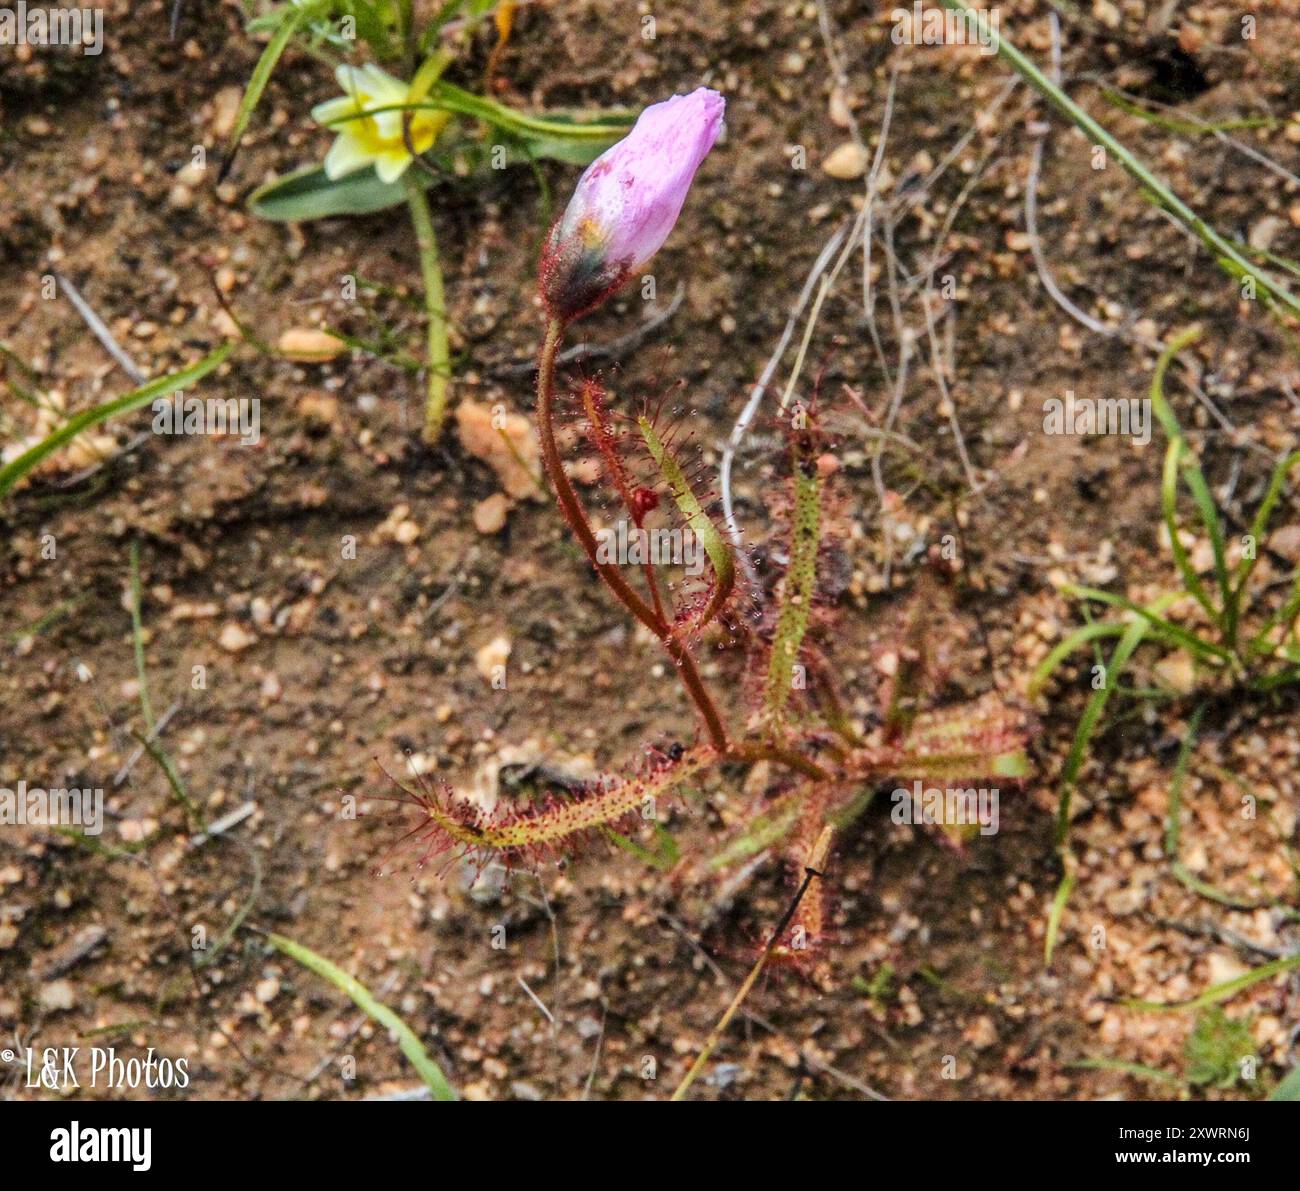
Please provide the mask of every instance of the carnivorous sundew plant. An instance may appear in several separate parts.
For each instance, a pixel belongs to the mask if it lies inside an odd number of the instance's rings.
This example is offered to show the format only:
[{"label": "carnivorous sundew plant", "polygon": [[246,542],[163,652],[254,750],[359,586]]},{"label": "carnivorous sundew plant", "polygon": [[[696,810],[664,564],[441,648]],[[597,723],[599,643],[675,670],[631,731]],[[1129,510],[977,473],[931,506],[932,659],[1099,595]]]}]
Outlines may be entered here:
[{"label": "carnivorous sundew plant", "polygon": [[[771,554],[785,559],[784,572],[752,592],[738,574],[733,547],[715,522],[697,464],[687,460],[680,427],[652,405],[624,410],[598,378],[587,377],[570,392],[558,392],[557,358],[567,326],[611,297],[663,245],[684,205],[693,178],[721,134],[724,97],[702,88],[645,109],[630,134],[590,164],[546,241],[540,265],[540,289],[547,320],[539,355],[536,416],[544,466],[560,510],[574,538],[613,597],[661,643],[699,719],[695,740],[656,748],[642,767],[506,811],[483,813],[426,783],[404,792],[421,815],[411,834],[422,840],[425,860],[440,853],[509,865],[571,852],[584,836],[615,833],[654,816],[654,804],[688,782],[695,789],[708,776],[748,771],[762,794],[723,851],[698,870],[707,874],[772,848],[781,853],[804,888],[769,958],[793,963],[813,979],[823,974],[830,932],[821,881],[805,881],[805,869],[820,869],[835,831],[861,811],[874,786],[888,778],[951,783],[986,778],[1015,781],[1027,773],[1019,718],[993,698],[937,710],[918,707],[926,670],[923,625],[918,621],[883,712],[871,727],[853,722],[836,687],[831,649],[834,609],[818,564],[833,544],[835,462],[812,402],[791,409],[783,428],[788,472],[779,506],[787,526],[785,543]],[[578,433],[600,462],[610,497],[638,532],[671,519],[699,542],[708,565],[702,581],[674,585],[654,560],[625,571],[610,559],[564,466],[558,424]],[[743,661],[753,695],[745,723],[731,723],[701,674],[698,654],[707,644]]]}]

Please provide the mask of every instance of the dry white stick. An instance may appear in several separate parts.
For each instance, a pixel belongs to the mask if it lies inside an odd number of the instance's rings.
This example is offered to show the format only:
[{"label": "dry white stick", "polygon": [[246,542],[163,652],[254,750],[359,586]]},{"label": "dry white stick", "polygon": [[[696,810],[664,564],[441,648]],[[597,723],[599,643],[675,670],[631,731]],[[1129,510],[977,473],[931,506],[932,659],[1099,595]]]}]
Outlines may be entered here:
[{"label": "dry white stick", "polygon": [[[878,190],[878,185],[891,123],[898,75],[901,62],[899,58],[891,72],[874,160],[865,182],[862,239],[863,254],[862,281],[864,319],[887,384],[892,386],[893,380],[874,316],[875,305],[871,282],[871,247],[874,224],[874,211]],[[859,123],[847,105],[849,82],[844,56],[840,53],[835,32],[825,0],[817,0],[819,27],[827,56],[837,86],[845,97],[848,121],[851,138],[865,160],[866,144]]]},{"label": "dry white stick", "polygon": [[885,148],[892,116],[898,70],[898,63],[891,74],[876,155],[868,177],[866,197],[864,203],[865,227],[863,238],[862,283],[864,316],[887,383],[892,386],[893,380],[880,338],[874,316],[875,301],[871,285],[871,248],[874,226],[874,211],[880,173],[883,166]]},{"label": "dry white stick", "polygon": [[1253,160],[1284,180],[1300,187],[1300,177],[1248,144],[1233,137],[1219,129],[1214,129],[1213,133],[1220,142],[1234,149]]},{"label": "dry white stick", "polygon": [[211,839],[227,832],[252,815],[257,810],[257,802],[250,800],[242,804],[234,810],[213,822],[206,830],[194,836],[190,842],[191,850],[199,848]]},{"label": "dry white stick", "polygon": [[[873,483],[878,495],[882,533],[885,548],[884,577],[885,590],[889,588],[892,573],[893,547],[892,526],[884,482],[882,465],[883,441],[877,441],[871,460]],[[889,434],[900,409],[907,382],[914,337],[909,328],[900,347],[899,367],[895,377],[893,392],[882,430],[882,434]]]},{"label": "dry white stick", "polygon": [[584,1102],[589,1099],[599,1065],[605,1033],[608,1011],[608,1006],[603,1004],[601,1021],[591,1065],[581,1098]]},{"label": "dry white stick", "polygon": [[[113,781],[114,786],[121,786],[126,780],[135,765],[146,749],[138,743],[124,764],[114,776]],[[152,728],[148,733],[146,739],[151,743],[157,738],[180,708],[180,701],[176,701],[156,720]]]},{"label": "dry white stick", "polygon": [[781,398],[779,408],[782,413],[787,409],[803,367],[809,345],[820,316],[820,311],[826,296],[837,280],[856,244],[856,240],[866,226],[866,214],[865,209],[857,218],[832,270],[821,279],[817,295],[810,312],[792,370]]},{"label": "dry white stick", "polygon": [[[1031,252],[1041,283],[1046,291],[1059,306],[1076,321],[1092,332],[1107,337],[1113,337],[1121,334],[1122,328],[1100,322],[1079,307],[1060,289],[1051,273],[1043,253],[1037,226],[1037,195],[1043,155],[1050,125],[1044,125],[1042,135],[1036,137],[1031,156],[1025,195],[1025,222]],[[1061,48],[1059,19],[1054,12],[1049,15],[1051,34],[1051,77],[1054,82],[1060,83]],[[1144,345],[1160,350],[1160,344],[1148,343]]]},{"label": "dry white stick", "polygon": [[54,275],[58,284],[97,339],[133,382],[137,386],[144,384],[146,379],[143,373],[117,341],[107,326],[94,311],[67,277],[57,271]]},{"label": "dry white stick", "polygon": [[723,449],[719,470],[722,507],[728,534],[736,548],[742,566],[751,582],[755,579],[749,561],[741,549],[742,535],[735,518],[731,486],[731,475],[734,458],[761,405],[763,396],[791,340],[798,321],[811,298],[813,291],[833,256],[850,230],[851,222],[845,221],[830,237],[813,263],[800,294],[790,312],[784,329],[776,347],[751,391],[747,402],[733,427],[730,437]]},{"label": "dry white stick", "polygon": [[981,486],[975,472],[967,450],[956,412],[956,406],[948,386],[936,332],[934,316],[929,299],[932,289],[922,297],[931,352],[932,369],[940,394],[942,409],[946,412],[957,449],[971,492],[977,492]]},{"label": "dry white stick", "polygon": [[517,981],[529,997],[545,1016],[550,1024],[553,1032],[556,1027],[555,1019],[552,1013],[533,991],[521,975],[517,975]]}]

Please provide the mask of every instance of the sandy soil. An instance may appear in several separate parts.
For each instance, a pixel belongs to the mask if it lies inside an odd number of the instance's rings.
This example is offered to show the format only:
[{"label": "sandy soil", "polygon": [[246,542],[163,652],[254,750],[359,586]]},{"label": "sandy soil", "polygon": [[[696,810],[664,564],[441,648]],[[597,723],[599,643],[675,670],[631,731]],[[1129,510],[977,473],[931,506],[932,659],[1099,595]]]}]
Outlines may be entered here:
[{"label": "sandy soil", "polygon": [[[288,934],[355,974],[411,1024],[463,1095],[476,1098],[666,1098],[724,1007],[791,892],[773,859],[734,882],[673,878],[600,843],[565,865],[472,887],[462,870],[412,872],[373,757],[400,769],[409,753],[462,789],[520,754],[603,769],[695,735],[692,712],[658,650],[605,595],[547,500],[514,500],[500,533],[479,533],[472,513],[501,483],[452,436],[432,452],[420,444],[421,381],[400,367],[356,353],[300,366],[244,348],[207,386],[262,401],[261,442],[151,436],[84,476],[66,459],[0,507],[0,780],[105,787],[110,817],[98,853],[47,832],[0,829],[0,1032],[7,1046],[107,1045],[188,1058],[189,1089],[79,1094],[361,1098],[419,1084],[395,1046],[335,989],[269,948],[258,930]],[[1084,329],[1046,295],[1025,236],[1024,193],[1041,105],[1019,86],[990,112],[1012,76],[973,48],[894,49],[886,13],[866,2],[827,5],[846,80],[839,96],[813,3],[656,5],[657,39],[643,41],[638,8],[596,0],[528,6],[499,64],[501,98],[520,107],[638,105],[705,82],[728,95],[727,129],[654,269],[660,310],[681,283],[686,298],[668,321],[604,370],[618,396],[676,394],[711,466],[825,242],[863,200],[864,182],[822,168],[858,127],[874,153],[892,67],[900,66],[880,194],[896,218],[898,267],[921,281],[945,218],[960,199],[936,272],[956,287],[932,303],[956,416],[980,487],[972,493],[922,338],[897,425],[919,451],[885,456],[892,546],[886,553],[866,431],[891,398],[864,322],[859,257],[828,296],[810,351],[841,459],[839,677],[857,717],[870,717],[935,543],[958,536],[963,569],[930,633],[947,660],[944,699],[995,691],[1031,716],[1033,777],[1003,795],[1001,832],[958,851],[873,809],[842,840],[829,874],[835,925],[825,989],[785,972],[764,977],[695,1094],[725,1098],[1041,1098],[1261,1096],[1292,1066],[1300,987],[1294,971],[1260,982],[1225,1005],[1250,1030],[1259,1073],[1222,1089],[1187,1084],[1184,1051],[1196,1014],[1139,1012],[1118,999],[1180,1000],[1296,949],[1297,696],[1209,699],[1183,790],[1182,861],[1196,878],[1258,908],[1233,910],[1176,881],[1162,847],[1170,781],[1196,698],[1116,699],[1081,781],[1069,850],[1078,874],[1050,968],[1043,958],[1047,914],[1063,870],[1052,840],[1058,776],[1091,686],[1083,657],[1031,700],[1031,670],[1083,614],[1057,587],[1068,579],[1146,599],[1176,577],[1159,525],[1160,435],[1147,446],[1041,432],[1048,397],[1146,395],[1155,353]],[[229,181],[178,178],[199,144],[214,158],[258,51],[233,3],[196,5],[173,44],[157,2],[108,4],[102,57],[31,55],[0,73],[0,340],[71,410],[131,387],[64,297],[44,298],[42,278],[66,273],[149,376],[195,360],[230,330],[210,281],[261,337],[322,325],[365,336],[381,325],[412,355],[422,338],[413,238],[399,213],[286,227],[251,218],[246,194],[271,175],[320,158],[330,139],[306,114],[333,86],[324,65],[294,50],[280,66]],[[1112,164],[1095,170],[1088,141],[1051,117],[1038,190],[1042,246],[1059,285],[1093,317],[1148,337],[1200,322],[1199,382],[1230,431],[1179,380],[1169,393],[1231,509],[1248,522],[1273,454],[1297,447],[1296,368],[1279,327]],[[1086,4],[1064,26],[1070,91],[1223,230],[1300,256],[1300,189],[1223,141],[1151,125],[1106,105],[1099,81],[1208,120],[1264,114],[1294,123],[1232,134],[1292,172],[1300,169],[1299,16],[1261,5],[1261,36],[1242,41],[1231,5]],[[433,199],[461,357],[458,396],[527,412],[536,339],[535,252],[545,224],[537,178],[522,168],[440,186]],[[165,747],[208,822],[253,803],[231,830],[197,846],[165,778],[130,733],[143,731],[128,596],[130,542],[139,541],[148,686]],[[778,438],[762,422],[738,461],[738,506],[756,550],[774,540]],[[736,774],[675,809],[668,824],[685,856],[707,857],[748,796]],[[1002,4],[1003,29],[1044,62],[1049,4]],[[631,331],[647,313],[635,291],[582,325],[594,344]],[[508,686],[493,690],[475,660],[499,636],[511,642]],[[1296,558],[1300,510],[1288,496],[1275,519],[1277,550]],[[5,391],[3,442],[31,433],[33,410]],[[734,657],[721,650],[704,660],[743,715]],[[143,412],[104,429],[121,446],[150,428]],[[1171,1080],[1078,1065],[1097,1058],[1161,1069]],[[384,287],[350,303],[338,295],[344,273]],[[578,171],[550,163],[544,174],[561,201]],[[891,360],[898,342],[884,298],[875,312]],[[964,137],[952,167],[925,189],[924,179]],[[5,1095],[53,1095],[24,1087],[12,1066]],[[196,970],[196,936],[221,953]],[[1156,686],[1149,654],[1130,680]]]}]

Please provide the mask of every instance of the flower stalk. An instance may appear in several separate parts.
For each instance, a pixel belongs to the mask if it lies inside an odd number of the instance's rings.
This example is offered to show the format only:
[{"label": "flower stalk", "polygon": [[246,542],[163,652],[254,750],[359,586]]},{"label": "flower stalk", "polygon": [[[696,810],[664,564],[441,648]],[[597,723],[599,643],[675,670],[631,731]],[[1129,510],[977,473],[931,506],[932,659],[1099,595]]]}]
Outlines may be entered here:
[{"label": "flower stalk", "polygon": [[428,444],[436,443],[440,437],[446,414],[451,371],[448,324],[446,314],[445,291],[437,243],[427,198],[417,175],[409,170],[404,176],[409,211],[416,237],[425,297],[425,308],[427,321],[426,364],[428,375],[423,437]]},{"label": "flower stalk", "polygon": [[426,366],[428,375],[423,437],[431,445],[440,437],[446,413],[451,370],[445,293],[438,248],[428,201],[413,165],[422,166],[421,155],[432,148],[449,122],[450,113],[421,106],[452,60],[448,53],[438,50],[425,60],[409,84],[394,78],[373,64],[359,68],[341,64],[335,75],[344,95],[315,106],[312,117],[338,133],[324,163],[327,176],[334,180],[371,166],[379,180],[391,184],[401,180],[417,242],[427,323]]},{"label": "flower stalk", "polygon": [[713,746],[725,753],[729,746],[727,732],[714,702],[704,686],[694,659],[686,645],[676,635],[666,615],[644,599],[625,579],[617,565],[601,560],[594,531],[563,467],[554,433],[554,388],[556,360],[566,323],[554,315],[548,322],[540,351],[537,390],[537,420],[543,464],[563,515],[593,567],[617,599],[663,643],[675,665],[687,692],[699,711]]}]

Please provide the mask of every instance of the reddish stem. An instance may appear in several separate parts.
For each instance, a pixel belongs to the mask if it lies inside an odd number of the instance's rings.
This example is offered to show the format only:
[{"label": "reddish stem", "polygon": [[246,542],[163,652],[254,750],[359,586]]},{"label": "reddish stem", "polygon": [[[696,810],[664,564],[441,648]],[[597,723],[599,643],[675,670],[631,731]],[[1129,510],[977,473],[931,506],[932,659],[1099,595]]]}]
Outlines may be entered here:
[{"label": "reddish stem", "polygon": [[769,743],[751,742],[740,742],[732,745],[728,755],[732,758],[744,762],[755,763],[761,761],[774,761],[817,781],[829,780],[832,774],[814,761],[791,749]]},{"label": "reddish stem", "polygon": [[553,317],[548,323],[539,358],[537,418],[543,463],[565,519],[594,568],[616,598],[661,641],[673,660],[686,690],[702,716],[713,745],[721,751],[729,749],[727,733],[714,703],[704,686],[693,657],[684,643],[677,639],[664,613],[655,609],[628,583],[617,566],[599,560],[597,542],[582,506],[565,472],[555,439],[553,421],[555,363],[565,324]]}]

